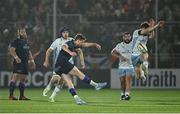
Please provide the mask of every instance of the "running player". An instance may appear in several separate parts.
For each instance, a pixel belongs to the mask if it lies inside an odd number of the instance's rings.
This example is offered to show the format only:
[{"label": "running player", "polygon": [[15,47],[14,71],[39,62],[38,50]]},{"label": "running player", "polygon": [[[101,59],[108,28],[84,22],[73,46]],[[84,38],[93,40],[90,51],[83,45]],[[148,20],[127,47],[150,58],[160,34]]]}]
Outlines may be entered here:
[{"label": "running player", "polygon": [[130,100],[130,92],[131,88],[132,76],[134,76],[134,68],[132,64],[131,56],[132,52],[132,47],[131,49],[132,44],[131,40],[131,36],[129,32],[125,32],[123,35],[123,40],[122,42],[117,44],[115,48],[112,50],[111,54],[116,57],[119,58],[119,74],[121,86],[121,98],[119,99],[124,100]]},{"label": "running player", "polygon": [[161,27],[164,25],[164,21],[159,21],[156,25],[152,26],[151,25],[150,27],[148,22],[144,22],[140,25],[140,29],[135,30],[133,34],[132,45],[133,52],[132,55],[132,61],[135,68],[136,73],[138,78],[143,78],[141,79],[146,80],[146,76],[148,75],[148,61],[147,63],[148,57],[148,51],[146,46],[148,39],[153,37],[154,31],[156,28]]},{"label": "running player", "polygon": [[24,85],[27,76],[28,74],[28,62],[31,67],[31,68],[35,69],[35,65],[36,67],[34,60],[30,51],[30,47],[28,42],[27,41],[27,36],[25,28],[22,27],[17,30],[17,37],[10,45],[10,53],[13,57],[14,58],[13,67],[13,72],[11,80],[9,86],[9,91],[10,95],[9,96],[9,100],[17,100],[17,98],[13,95],[15,88],[15,84],[18,79],[20,81],[19,85],[19,89],[20,93],[19,100],[30,100],[30,99],[24,96],[25,84]]},{"label": "running player", "polygon": [[77,51],[81,50],[82,47],[90,47],[94,46],[98,48],[99,49],[101,49],[101,46],[96,44],[97,43],[85,43],[86,38],[85,37],[85,36],[81,34],[77,34],[75,37],[75,40],[68,41],[67,43],[62,46],[62,49],[59,54],[55,65],[55,70],[56,74],[60,75],[64,80],[67,84],[69,88],[69,91],[75,100],[75,102],[79,105],[86,104],[86,102],[80,99],[77,94],[75,89],[72,85],[71,86],[72,82],[66,75],[67,74],[69,74],[73,76],[77,76],[81,80],[86,83],[93,86],[98,90],[106,86],[107,85],[106,81],[105,83],[97,83],[92,80],[87,76],[81,72],[78,68],[69,62],[69,60],[72,56],[76,56],[77,55],[76,52]]}]

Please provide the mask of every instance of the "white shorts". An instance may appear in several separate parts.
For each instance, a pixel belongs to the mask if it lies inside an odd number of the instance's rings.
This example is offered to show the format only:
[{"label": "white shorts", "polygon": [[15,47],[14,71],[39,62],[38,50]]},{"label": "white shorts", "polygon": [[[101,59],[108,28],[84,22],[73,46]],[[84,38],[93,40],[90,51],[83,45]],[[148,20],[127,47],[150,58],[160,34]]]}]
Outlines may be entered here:
[{"label": "white shorts", "polygon": [[119,77],[130,76],[134,76],[135,73],[134,68],[120,68],[119,71]]}]

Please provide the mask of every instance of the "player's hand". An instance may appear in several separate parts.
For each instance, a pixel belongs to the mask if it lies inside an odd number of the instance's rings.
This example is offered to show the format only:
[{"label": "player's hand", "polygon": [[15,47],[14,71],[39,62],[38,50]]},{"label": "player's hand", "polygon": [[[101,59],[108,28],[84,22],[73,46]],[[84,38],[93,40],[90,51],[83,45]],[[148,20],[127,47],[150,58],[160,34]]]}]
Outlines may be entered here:
[{"label": "player's hand", "polygon": [[86,68],[84,67],[86,67],[84,63],[81,63],[81,68],[84,69]]},{"label": "player's hand", "polygon": [[165,21],[159,21],[158,23],[159,27],[163,27],[165,23]]},{"label": "player's hand", "polygon": [[122,56],[119,58],[123,61],[128,61],[129,59],[123,56]]},{"label": "player's hand", "polygon": [[36,65],[34,61],[30,61],[29,64],[30,68],[34,70],[35,68],[36,70]]},{"label": "player's hand", "polygon": [[100,45],[96,43],[96,48],[99,50],[101,50],[101,46]]},{"label": "player's hand", "polygon": [[48,61],[45,61],[43,64],[44,67],[48,68],[50,65]]},{"label": "player's hand", "polygon": [[14,60],[16,60],[16,63],[21,63],[21,59],[18,57]]},{"label": "player's hand", "polygon": [[71,52],[70,55],[73,56],[77,56],[76,52]]}]

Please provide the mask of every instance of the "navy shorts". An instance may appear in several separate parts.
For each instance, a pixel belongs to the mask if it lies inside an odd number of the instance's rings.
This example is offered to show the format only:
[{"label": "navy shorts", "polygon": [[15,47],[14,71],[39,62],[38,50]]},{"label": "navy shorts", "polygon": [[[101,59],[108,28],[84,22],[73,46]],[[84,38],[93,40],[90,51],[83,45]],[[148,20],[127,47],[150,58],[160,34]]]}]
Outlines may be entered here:
[{"label": "navy shorts", "polygon": [[69,59],[63,58],[62,58],[56,62],[55,67],[55,73],[61,76],[63,73],[66,74],[67,74],[73,69],[74,65],[67,60]]},{"label": "navy shorts", "polygon": [[22,63],[15,63],[14,61],[13,66],[13,73],[16,73],[28,75],[28,63],[20,62]]}]

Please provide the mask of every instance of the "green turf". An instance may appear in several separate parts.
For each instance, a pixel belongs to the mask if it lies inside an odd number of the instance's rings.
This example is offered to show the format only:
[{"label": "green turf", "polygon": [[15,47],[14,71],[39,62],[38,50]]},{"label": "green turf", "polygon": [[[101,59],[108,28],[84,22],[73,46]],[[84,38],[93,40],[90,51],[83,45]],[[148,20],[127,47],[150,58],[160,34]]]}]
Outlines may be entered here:
[{"label": "green turf", "polygon": [[[119,90],[115,90],[107,89],[98,91],[91,89],[78,89],[77,91],[79,95],[83,100],[87,101],[88,105],[86,105],[80,106],[75,104],[74,101],[68,92],[66,88],[57,96],[55,104],[47,101],[48,97],[43,97],[42,94],[42,90],[44,89],[27,89],[26,91],[26,95],[32,99],[31,101],[9,101],[7,98],[8,94],[8,90],[6,89],[0,89],[0,112],[10,112],[10,113],[14,112],[18,113],[19,112],[44,112],[42,113],[49,112],[76,112],[74,113],[89,112],[89,113],[98,112],[106,113],[113,112],[117,113],[120,112],[130,112],[128,113],[134,112],[132,113],[137,112],[137,113],[142,112],[146,113],[153,112],[158,113],[156,112],[169,113],[176,112],[180,112],[180,91],[178,90],[132,90],[131,97],[133,98],[129,101],[120,101],[119,98]],[[18,91],[16,91],[16,95],[18,95]],[[51,91],[49,94],[50,95]]]}]

